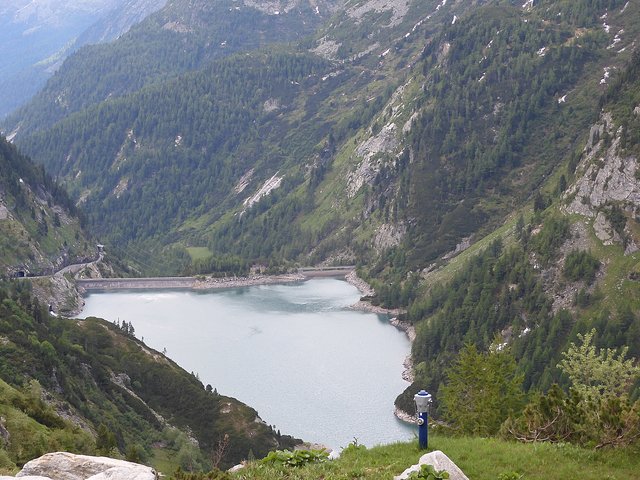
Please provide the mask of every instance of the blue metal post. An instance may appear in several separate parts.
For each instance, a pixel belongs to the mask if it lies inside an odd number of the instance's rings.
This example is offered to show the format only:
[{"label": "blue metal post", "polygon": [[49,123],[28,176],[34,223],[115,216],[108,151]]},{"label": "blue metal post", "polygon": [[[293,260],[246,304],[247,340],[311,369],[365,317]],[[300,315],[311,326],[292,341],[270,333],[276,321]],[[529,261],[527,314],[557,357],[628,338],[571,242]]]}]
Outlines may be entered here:
[{"label": "blue metal post", "polygon": [[428,412],[432,397],[424,390],[420,390],[414,397],[418,419],[419,433],[418,437],[420,449],[428,449]]},{"label": "blue metal post", "polygon": [[419,445],[420,449],[428,449],[428,412],[419,413],[419,420],[420,418],[419,427]]}]

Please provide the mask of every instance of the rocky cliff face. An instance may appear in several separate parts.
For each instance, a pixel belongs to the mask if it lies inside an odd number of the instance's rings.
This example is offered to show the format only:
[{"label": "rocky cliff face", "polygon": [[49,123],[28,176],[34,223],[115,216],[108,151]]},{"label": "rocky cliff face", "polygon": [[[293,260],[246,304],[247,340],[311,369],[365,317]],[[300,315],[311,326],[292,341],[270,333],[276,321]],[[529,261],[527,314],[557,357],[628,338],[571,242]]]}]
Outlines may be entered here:
[{"label": "rocky cliff face", "polygon": [[632,226],[640,210],[640,191],[638,159],[625,153],[621,146],[621,128],[616,128],[611,113],[603,113],[598,123],[591,128],[588,141],[584,148],[582,158],[576,169],[577,180],[567,191],[564,196],[567,203],[565,211],[572,214],[578,214],[591,219],[595,234],[604,245],[623,244],[627,255],[638,250],[637,241],[634,237]]}]

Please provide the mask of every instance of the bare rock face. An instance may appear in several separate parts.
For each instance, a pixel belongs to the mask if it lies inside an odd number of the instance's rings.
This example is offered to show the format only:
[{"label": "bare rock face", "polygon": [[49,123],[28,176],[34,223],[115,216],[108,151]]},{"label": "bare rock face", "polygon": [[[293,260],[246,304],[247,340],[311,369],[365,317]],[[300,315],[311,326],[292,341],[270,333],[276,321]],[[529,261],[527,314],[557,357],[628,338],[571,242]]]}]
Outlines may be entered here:
[{"label": "bare rock face", "polygon": [[[613,119],[610,113],[603,113],[599,122],[591,128],[590,135],[584,150],[583,157],[576,170],[577,180],[564,194],[566,204],[565,211],[592,219],[594,232],[599,240],[605,245],[624,244],[626,254],[635,252],[638,248],[632,230],[627,224],[624,230],[624,239],[622,232],[616,232],[605,214],[612,205],[622,208],[630,218],[635,218],[640,210],[640,163],[637,157],[624,154],[624,149],[620,148],[622,128],[615,130]],[[608,144],[603,138],[608,137]]]},{"label": "bare rock face", "polygon": [[406,480],[412,472],[418,472],[423,464],[431,465],[438,471],[444,470],[449,473],[449,480],[468,480],[468,478],[458,466],[441,451],[437,450],[423,455],[419,460],[418,464],[412,466],[406,469],[401,475],[394,477],[394,480]]},{"label": "bare rock face", "polygon": [[[138,464],[121,460],[104,457],[97,457],[71,454],[64,452],[46,454],[25,464],[23,468],[15,477],[28,480],[156,480],[157,474],[152,468]],[[14,477],[0,477],[0,480],[7,479]]]}]

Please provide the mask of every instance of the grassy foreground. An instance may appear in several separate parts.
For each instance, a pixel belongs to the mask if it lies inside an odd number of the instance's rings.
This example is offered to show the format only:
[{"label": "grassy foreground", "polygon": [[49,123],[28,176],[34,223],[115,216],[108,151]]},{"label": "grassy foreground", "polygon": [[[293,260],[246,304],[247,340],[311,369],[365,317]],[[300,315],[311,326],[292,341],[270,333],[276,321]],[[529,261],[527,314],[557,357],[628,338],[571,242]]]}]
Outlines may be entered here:
[{"label": "grassy foreground", "polygon": [[[568,445],[536,444],[523,444],[493,439],[458,437],[431,436],[430,441],[430,450],[441,450],[455,462],[471,480],[498,479],[500,475],[517,473],[522,480],[565,480],[640,479],[640,448],[595,451]],[[232,476],[238,479],[300,479],[390,479],[399,474],[407,467],[415,463],[424,452],[419,450],[416,442],[401,443],[367,449],[361,446],[346,448],[339,460],[296,468],[280,469],[269,466],[261,466],[257,462]]]}]

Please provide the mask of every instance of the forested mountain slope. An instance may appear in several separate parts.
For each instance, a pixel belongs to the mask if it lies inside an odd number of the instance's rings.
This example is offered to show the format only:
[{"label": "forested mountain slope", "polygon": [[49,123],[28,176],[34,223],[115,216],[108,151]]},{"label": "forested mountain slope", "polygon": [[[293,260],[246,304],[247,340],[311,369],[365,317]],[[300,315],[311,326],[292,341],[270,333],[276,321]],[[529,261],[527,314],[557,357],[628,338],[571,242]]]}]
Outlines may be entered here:
[{"label": "forested mountain slope", "polygon": [[[264,53],[216,61],[195,72],[162,82],[120,99],[115,98],[65,119],[51,129],[16,138],[26,149],[52,168],[65,176],[76,198],[91,205],[89,218],[104,218],[105,211],[115,215],[96,230],[117,245],[139,251],[141,243],[152,240],[156,246],[166,245],[169,233],[184,244],[225,246],[217,255],[241,254],[251,261],[274,256],[276,261],[293,259],[337,225],[333,219],[320,214],[320,223],[304,228],[281,217],[300,213],[302,196],[308,213],[315,209],[313,187],[306,188],[312,169],[315,183],[320,181],[340,145],[370,121],[409,70],[423,46],[424,29],[433,30],[453,13],[470,7],[466,3],[452,4],[446,12],[437,2],[385,7],[369,2],[350,3],[333,27],[317,40],[307,40],[300,45],[334,59],[326,44],[338,46],[337,56],[351,54],[343,60],[325,61],[281,47],[266,55],[277,55],[273,69]],[[168,52],[183,52],[184,41],[197,43],[211,33],[179,36],[176,32],[150,26],[156,20],[156,27],[180,20],[181,9],[171,5],[139,26],[181,41],[135,42],[135,31],[115,44],[109,55],[123,59],[122,50],[129,38],[138,55],[128,70],[121,70],[128,90],[136,88],[137,70],[156,79],[145,59],[164,59]],[[264,221],[258,209],[241,218],[253,227],[239,225],[226,215],[232,209],[244,210],[244,201],[253,196],[272,177],[274,185],[284,180],[283,196],[289,196]],[[360,42],[347,50],[339,47],[351,24],[363,25],[366,20],[383,25],[375,32],[374,47]],[[237,249],[266,220],[273,237],[262,249],[248,244],[246,253]],[[101,81],[112,90],[122,83],[84,74],[87,81],[66,81],[66,87],[101,92],[92,82]],[[37,113],[25,115],[23,127],[29,129],[30,118],[55,118],[62,110],[42,108],[37,99],[28,110]],[[258,84],[246,73],[256,58],[262,58]],[[80,53],[69,60],[59,76],[75,72],[74,62],[84,63]],[[197,20],[210,14],[206,8],[191,10],[190,22],[200,27]],[[182,165],[175,176],[155,164],[158,155],[167,166]],[[88,100],[80,94],[72,96],[81,104],[109,95],[92,93]],[[84,71],[95,71],[90,65],[115,63],[92,56]],[[121,170],[125,158],[131,172],[138,172],[136,182]],[[125,204],[145,214],[123,215]],[[162,48],[163,54],[146,55],[145,48]],[[276,226],[284,220],[295,229],[289,232]],[[313,71],[305,71],[304,62],[317,64]],[[57,91],[53,80],[44,94]],[[198,49],[188,49],[197,64]],[[106,164],[111,165],[112,174],[104,177]],[[348,219],[361,214],[349,208]],[[220,133],[224,132],[226,145],[219,144]],[[207,28],[215,33],[220,26],[216,23]],[[166,62],[175,70],[179,62]],[[231,166],[221,171],[221,161]],[[146,222],[150,215],[161,220]],[[190,161],[174,160],[189,155]],[[300,245],[288,246],[296,238]]]},{"label": "forested mountain slope", "polygon": [[82,230],[75,206],[64,189],[54,182],[41,166],[37,166],[4,139],[0,138],[0,271],[2,275],[14,275],[19,272],[28,275],[50,273],[66,265],[79,262],[97,256],[96,248]]},{"label": "forested mountain slope", "polygon": [[166,357],[135,338],[133,326],[129,324],[115,325],[95,318],[79,321],[51,317],[45,309],[32,298],[28,282],[0,282],[0,473],[5,473],[46,452],[63,450],[70,452],[122,457],[152,465],[169,475],[179,466],[184,469],[210,469],[213,455],[219,454],[219,468],[228,467],[251,455],[264,456],[270,449],[293,447],[293,439],[275,432],[257,417],[257,412],[234,399],[220,395],[209,385],[205,387],[194,374],[187,373]]},{"label": "forested mountain slope", "polygon": [[[599,100],[600,114],[552,179],[533,201],[533,212],[526,210],[460,258],[455,269],[452,264],[424,275],[423,291],[409,307],[407,319],[416,326],[417,337],[413,347],[413,357],[416,364],[416,382],[397,402],[405,408],[411,409],[411,396],[418,385],[427,385],[436,393],[445,380],[444,371],[465,343],[475,344],[482,350],[510,348],[524,376],[524,389],[547,391],[554,382],[566,385],[567,379],[557,366],[570,342],[594,329],[597,348],[627,348],[629,357],[640,358],[640,288],[639,221],[640,197],[638,176],[640,109],[640,56],[637,51],[606,88]],[[640,384],[629,385],[634,400],[640,395]]]},{"label": "forested mountain slope", "polygon": [[[213,59],[239,51],[251,50],[271,43],[292,41],[312,32],[319,22],[327,17],[333,4],[332,0],[313,1],[313,6],[306,0],[283,2],[267,2],[267,8],[260,7],[263,2],[223,0],[209,1],[172,0],[161,10],[134,27],[111,44],[90,45],[73,54],[48,82],[46,86],[28,105],[16,112],[7,119],[3,128],[7,135],[16,134],[21,135],[36,129],[46,128],[67,115],[100,102],[134,92],[153,82],[200,68]],[[282,12],[278,7],[282,3]]]}]

